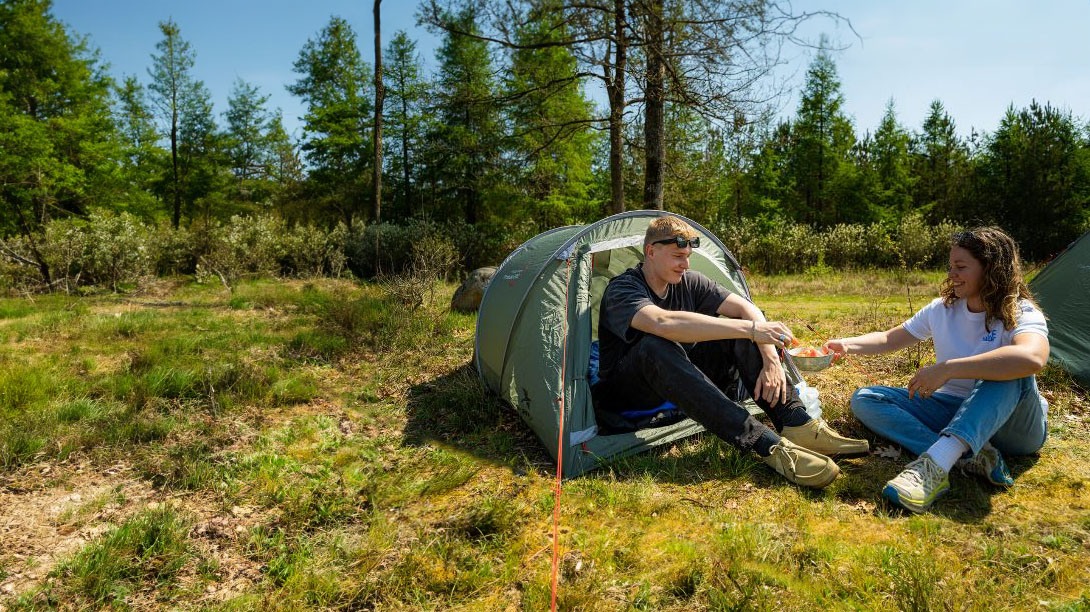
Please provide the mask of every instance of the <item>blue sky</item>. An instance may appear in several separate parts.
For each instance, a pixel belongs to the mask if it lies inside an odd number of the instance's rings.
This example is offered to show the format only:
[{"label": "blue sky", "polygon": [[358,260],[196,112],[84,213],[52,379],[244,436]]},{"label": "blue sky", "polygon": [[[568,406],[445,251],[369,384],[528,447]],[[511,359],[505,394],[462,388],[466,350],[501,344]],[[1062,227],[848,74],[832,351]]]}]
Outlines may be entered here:
[{"label": "blue sky", "polygon": [[[858,35],[827,20],[816,20],[805,28],[805,35],[815,41],[823,32],[848,48],[835,54],[846,102],[845,111],[854,118],[857,134],[875,130],[889,98],[893,97],[901,124],[918,131],[932,99],[941,99],[963,133],[994,130],[1008,105],[1025,106],[1034,98],[1067,109],[1085,122],[1090,113],[1090,0],[1050,0],[1034,3],[1011,0],[917,0],[912,2],[885,0],[844,0],[835,3],[795,2],[795,10],[831,9],[849,19]],[[151,56],[159,39],[158,22],[172,16],[196,52],[195,74],[211,89],[217,114],[223,113],[234,79],[243,78],[270,95],[270,106],[282,108],[289,133],[297,128],[304,108],[283,87],[297,78],[291,67],[304,43],[317,34],[333,14],[346,18],[357,32],[363,57],[373,63],[371,0],[236,0],[171,2],[160,0],[54,0],[53,13],[74,32],[88,35],[116,76],[135,74],[145,84]],[[388,41],[396,30],[405,29],[418,43],[428,69],[434,69],[437,38],[415,24],[416,1],[384,0],[382,16],[383,40]],[[783,74],[792,76],[793,91],[779,102],[784,113],[792,114],[812,50],[796,49],[786,52],[792,61]]]}]

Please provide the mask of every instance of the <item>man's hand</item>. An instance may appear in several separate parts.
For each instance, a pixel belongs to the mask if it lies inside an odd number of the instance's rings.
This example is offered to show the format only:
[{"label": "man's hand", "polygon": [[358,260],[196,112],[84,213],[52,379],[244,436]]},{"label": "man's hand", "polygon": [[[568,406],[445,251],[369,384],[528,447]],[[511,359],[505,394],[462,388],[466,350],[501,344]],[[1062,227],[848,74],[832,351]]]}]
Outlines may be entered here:
[{"label": "man's hand", "polygon": [[767,400],[771,406],[776,406],[782,402],[786,402],[788,390],[785,375],[778,357],[777,359],[765,359],[764,364],[756,382],[755,392],[758,397]]},{"label": "man's hand", "polygon": [[946,365],[940,363],[920,368],[910,381],[907,387],[910,399],[915,394],[922,398],[929,398],[940,387],[950,379]]},{"label": "man's hand", "polygon": [[796,345],[797,341],[789,328],[784,324],[777,321],[771,322],[759,322],[751,323],[752,327],[751,338],[756,344],[770,344],[779,348],[783,348]]}]

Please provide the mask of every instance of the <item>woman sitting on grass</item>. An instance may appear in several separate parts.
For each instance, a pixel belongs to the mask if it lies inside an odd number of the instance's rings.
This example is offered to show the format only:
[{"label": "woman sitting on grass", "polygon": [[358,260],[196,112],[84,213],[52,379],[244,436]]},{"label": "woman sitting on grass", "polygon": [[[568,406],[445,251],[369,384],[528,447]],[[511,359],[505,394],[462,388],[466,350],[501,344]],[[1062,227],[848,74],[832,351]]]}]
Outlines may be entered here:
[{"label": "woman sitting on grass", "polygon": [[1047,403],[1038,392],[1034,375],[1043,368],[1050,354],[1045,317],[1033,301],[1022,275],[1017,247],[1008,235],[993,226],[953,234],[947,276],[940,295],[906,322],[890,330],[828,341],[825,346],[839,357],[849,353],[867,355],[885,353],[906,348],[933,337],[937,363],[919,369],[905,388],[868,387],[857,390],[850,401],[854,414],[870,429],[919,456],[886,485],[882,495],[908,510],[921,513],[950,488],[948,475],[954,464],[1001,487],[1013,484],[1001,454],[1018,455],[1035,453],[1044,443],[1047,432]]}]

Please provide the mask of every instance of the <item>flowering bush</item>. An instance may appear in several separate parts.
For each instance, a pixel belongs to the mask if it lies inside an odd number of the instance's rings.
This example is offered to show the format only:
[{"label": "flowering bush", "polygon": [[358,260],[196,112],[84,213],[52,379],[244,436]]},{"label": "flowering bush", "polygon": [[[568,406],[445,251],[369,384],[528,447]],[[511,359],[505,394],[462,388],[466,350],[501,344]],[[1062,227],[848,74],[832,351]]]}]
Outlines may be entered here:
[{"label": "flowering bush", "polygon": [[[436,280],[448,278],[460,268],[468,270],[498,262],[537,231],[530,219],[517,224],[451,222],[446,224],[414,219],[401,224],[340,223],[329,231],[312,225],[289,226],[274,215],[234,216],[226,222],[196,222],[178,230],[165,223],[150,226],[129,214],[94,211],[87,220],[61,219],[49,221],[32,239],[18,235],[0,241],[0,290],[75,290],[78,286],[97,285],[117,291],[120,285],[151,275],[195,274],[198,282],[222,282],[231,288],[239,278],[250,276],[341,276],[347,269],[360,278],[405,279],[414,276],[408,301],[418,304],[421,290],[431,291]],[[765,273],[794,273],[825,267],[841,269],[876,267],[928,268],[942,266],[948,254],[948,239],[956,227],[951,221],[929,226],[919,214],[908,214],[896,224],[840,224],[824,230],[774,217],[723,221],[714,231],[743,266]],[[48,269],[50,283],[47,287],[41,263]]]},{"label": "flowering bush", "polygon": [[892,267],[923,268],[941,266],[947,257],[949,236],[958,228],[948,220],[934,226],[926,224],[919,214],[909,214],[893,227],[878,223],[866,224],[839,224],[820,232],[810,226],[776,218],[759,220],[745,218],[722,223],[716,233],[741,264],[764,273],[781,273],[802,272],[820,264],[840,269],[876,267]]},{"label": "flowering bush", "polygon": [[85,229],[87,244],[84,267],[90,283],[107,285],[116,292],[119,283],[131,281],[153,274],[153,258],[149,243],[150,233],[143,223],[128,213],[114,214],[104,211],[96,211],[91,213]]}]

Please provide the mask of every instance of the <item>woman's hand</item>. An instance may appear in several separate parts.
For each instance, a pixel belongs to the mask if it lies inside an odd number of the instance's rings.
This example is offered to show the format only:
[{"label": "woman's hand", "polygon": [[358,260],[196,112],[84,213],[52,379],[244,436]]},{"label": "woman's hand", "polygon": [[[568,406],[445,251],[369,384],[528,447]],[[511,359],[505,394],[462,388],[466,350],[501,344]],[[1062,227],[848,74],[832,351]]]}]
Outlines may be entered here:
[{"label": "woman's hand", "polygon": [[847,346],[844,339],[834,339],[825,342],[822,348],[824,353],[833,352],[833,360],[834,362],[838,361],[846,356],[848,352]]},{"label": "woman's hand", "polygon": [[789,328],[782,322],[756,322],[752,324],[751,340],[758,344],[770,344],[780,348],[797,345],[797,341]]},{"label": "woman's hand", "polygon": [[786,378],[779,359],[766,360],[757,379],[755,391],[758,397],[766,400],[773,407],[782,402],[786,402],[788,390]]},{"label": "woman's hand", "polygon": [[945,364],[940,363],[920,368],[909,382],[907,388],[910,400],[914,394],[922,398],[929,398],[934,392],[951,378]]}]

